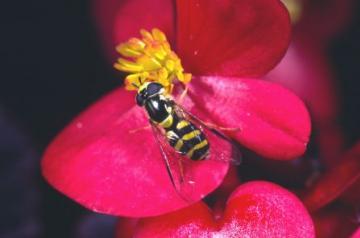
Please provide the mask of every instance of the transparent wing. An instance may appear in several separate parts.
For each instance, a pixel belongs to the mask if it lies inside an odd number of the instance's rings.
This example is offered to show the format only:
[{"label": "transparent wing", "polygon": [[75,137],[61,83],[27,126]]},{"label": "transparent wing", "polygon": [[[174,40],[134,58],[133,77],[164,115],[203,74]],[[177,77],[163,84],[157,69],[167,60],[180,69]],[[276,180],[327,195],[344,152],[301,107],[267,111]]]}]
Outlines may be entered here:
[{"label": "transparent wing", "polygon": [[190,202],[194,201],[193,197],[194,189],[194,182],[190,167],[191,161],[184,156],[179,153],[170,146],[168,142],[164,132],[162,128],[158,127],[157,125],[150,121],[152,128],[154,136],[159,146],[161,154],[171,181],[174,187],[177,192],[185,201]]},{"label": "transparent wing", "polygon": [[[239,145],[235,142],[229,137],[224,134],[216,125],[211,125],[208,123],[206,123],[193,114],[188,111],[174,101],[171,101],[172,105],[174,109],[178,115],[193,123],[202,130],[210,142],[210,151],[209,155],[206,159],[208,160],[224,162],[229,162],[235,165],[241,165],[242,155],[239,149]],[[223,148],[228,146],[231,147],[232,154],[229,156],[228,154],[224,154],[219,147]],[[237,128],[221,128],[225,130],[231,129],[229,130],[237,130]],[[212,146],[212,142],[217,142]],[[226,142],[227,146],[223,146]]]},{"label": "transparent wing", "polygon": [[[159,146],[163,160],[172,183],[179,196],[188,202],[193,202],[200,199],[199,198],[198,190],[201,190],[208,186],[206,181],[216,180],[216,176],[224,173],[216,171],[222,170],[227,167],[226,163],[231,163],[237,165],[241,163],[241,154],[237,144],[219,130],[210,126],[201,120],[196,116],[190,113],[174,102],[172,102],[176,114],[180,117],[191,122],[204,133],[209,143],[209,153],[204,161],[193,161],[187,157],[177,152],[174,148],[170,146],[165,135],[165,131],[154,123],[150,121],[155,138]],[[219,162],[223,164],[219,166]]]}]

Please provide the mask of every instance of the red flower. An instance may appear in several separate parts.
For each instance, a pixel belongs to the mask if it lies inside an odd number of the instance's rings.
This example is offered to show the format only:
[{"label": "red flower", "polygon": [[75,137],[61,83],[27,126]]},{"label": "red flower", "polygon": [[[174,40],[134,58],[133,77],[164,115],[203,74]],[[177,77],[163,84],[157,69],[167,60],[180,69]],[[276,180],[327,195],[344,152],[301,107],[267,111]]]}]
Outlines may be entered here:
[{"label": "red flower", "polygon": [[[110,11],[103,12],[103,16],[110,21],[107,26],[114,26],[117,44],[137,35],[138,29],[158,27],[166,33],[172,46],[180,57],[186,71],[193,74],[186,105],[187,109],[202,118],[224,127],[235,127],[241,130],[228,134],[241,144],[266,157],[285,160],[301,155],[305,150],[310,131],[309,116],[302,102],[295,96],[281,87],[265,81],[249,79],[254,76],[261,76],[269,70],[281,59],[289,42],[290,26],[287,12],[279,0],[231,0],[227,1],[183,0],[177,1],[176,15],[177,19],[175,28],[172,2],[168,0],[149,1],[141,0],[132,0],[119,3],[118,8],[111,6]],[[150,130],[139,133],[129,133],[129,131],[149,124],[144,111],[134,103],[134,93],[128,92],[121,88],[104,97],[74,120],[53,142],[48,148],[42,161],[43,175],[57,189],[90,209],[111,214],[131,216],[147,216],[165,213],[188,205],[174,190],[165,170],[158,147]],[[227,164],[211,163],[206,161],[193,167],[195,196],[197,201],[216,188],[221,182],[228,168]],[[226,154],[230,148],[220,147]],[[112,23],[116,11],[116,24]],[[220,144],[213,144],[215,149]]]},{"label": "red flower", "polygon": [[215,219],[211,211],[204,203],[200,202],[191,206],[175,212],[156,217],[140,219],[131,223],[127,220],[121,220],[118,226],[117,237],[136,237],[146,238],[155,237],[159,238],[172,237],[180,238],[191,237],[283,237],[306,238],[315,237],[314,227],[311,219],[307,211],[298,199],[294,195],[282,188],[274,184],[266,182],[257,181],[244,184],[237,188],[230,197],[222,217]]}]

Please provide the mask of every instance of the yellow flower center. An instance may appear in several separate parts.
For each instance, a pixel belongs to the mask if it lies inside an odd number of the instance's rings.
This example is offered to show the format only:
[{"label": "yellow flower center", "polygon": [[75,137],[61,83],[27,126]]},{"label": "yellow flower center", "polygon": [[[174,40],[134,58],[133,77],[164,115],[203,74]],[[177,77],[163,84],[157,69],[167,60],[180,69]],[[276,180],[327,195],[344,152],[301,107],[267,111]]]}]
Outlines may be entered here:
[{"label": "yellow flower center", "polygon": [[122,43],[115,48],[124,58],[119,58],[114,67],[119,70],[130,73],[125,79],[125,86],[127,90],[136,90],[146,82],[156,82],[163,85],[167,93],[171,93],[175,82],[179,81],[185,84],[189,83],[191,79],[191,74],[185,73],[180,60],[176,53],[172,51],[164,33],[158,29],[154,28],[151,32],[142,29],[140,32],[142,39],[134,38],[129,39],[126,43]]},{"label": "yellow flower center", "polygon": [[301,15],[302,15],[303,8],[301,0],[282,0],[282,1],[286,7],[288,9],[292,24],[294,25],[295,24],[301,19]]}]

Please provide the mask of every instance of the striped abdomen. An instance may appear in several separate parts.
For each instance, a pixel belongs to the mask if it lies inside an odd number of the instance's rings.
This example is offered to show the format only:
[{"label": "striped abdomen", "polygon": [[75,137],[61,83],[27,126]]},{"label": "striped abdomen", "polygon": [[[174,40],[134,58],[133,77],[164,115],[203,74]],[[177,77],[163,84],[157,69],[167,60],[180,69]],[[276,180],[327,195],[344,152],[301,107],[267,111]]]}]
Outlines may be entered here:
[{"label": "striped abdomen", "polygon": [[146,101],[145,107],[151,120],[158,125],[165,129],[166,133],[166,137],[170,145],[178,152],[184,155],[193,160],[201,160],[205,158],[208,153],[209,149],[209,144],[205,136],[202,131],[197,128],[194,124],[184,119],[178,115],[173,109],[169,101],[164,96],[160,95],[151,98]]},{"label": "striped abdomen", "polygon": [[205,158],[209,151],[209,144],[203,132],[190,122],[183,119],[173,120],[173,125],[167,129],[166,135],[169,143],[176,151],[184,155],[193,160],[201,160]]}]

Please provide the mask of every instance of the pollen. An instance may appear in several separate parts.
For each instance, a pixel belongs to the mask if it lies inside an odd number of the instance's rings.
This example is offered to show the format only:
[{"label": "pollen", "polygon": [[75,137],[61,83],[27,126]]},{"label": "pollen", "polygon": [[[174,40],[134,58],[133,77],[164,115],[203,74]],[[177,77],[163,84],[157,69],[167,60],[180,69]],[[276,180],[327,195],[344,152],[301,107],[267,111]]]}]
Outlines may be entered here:
[{"label": "pollen", "polygon": [[171,93],[175,83],[180,82],[185,85],[191,81],[191,74],[185,73],[181,63],[181,60],[171,48],[164,33],[155,27],[151,32],[142,29],[140,32],[142,39],[136,38],[130,38],[127,42],[119,44],[116,49],[122,57],[118,59],[114,66],[117,69],[129,73],[129,74],[125,79],[125,88],[128,90],[137,90],[144,82],[156,82],[163,85],[167,93]]}]

